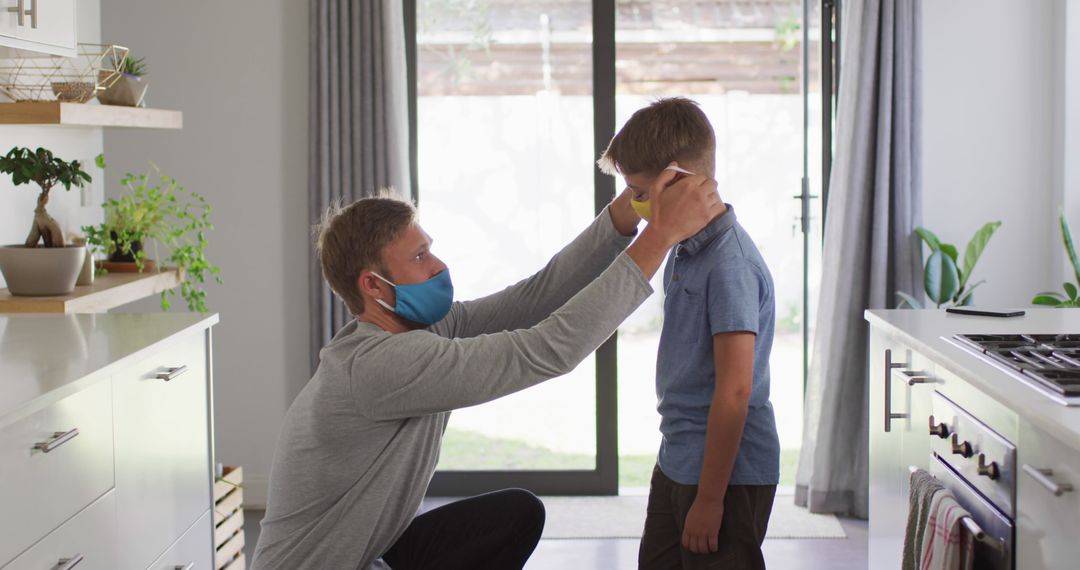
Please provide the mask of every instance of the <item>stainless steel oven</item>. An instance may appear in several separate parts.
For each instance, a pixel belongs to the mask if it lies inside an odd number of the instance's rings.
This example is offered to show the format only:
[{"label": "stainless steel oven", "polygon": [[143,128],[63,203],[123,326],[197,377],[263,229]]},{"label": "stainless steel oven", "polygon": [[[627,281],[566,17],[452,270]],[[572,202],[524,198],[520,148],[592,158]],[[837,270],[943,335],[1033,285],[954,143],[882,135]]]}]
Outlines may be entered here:
[{"label": "stainless steel oven", "polygon": [[930,473],[955,495],[958,503],[972,515],[963,521],[974,540],[975,558],[973,568],[992,570],[1010,570],[1014,568],[1016,473],[1016,448],[1012,443],[938,391],[933,396],[933,414],[929,419],[929,435],[932,439]]}]

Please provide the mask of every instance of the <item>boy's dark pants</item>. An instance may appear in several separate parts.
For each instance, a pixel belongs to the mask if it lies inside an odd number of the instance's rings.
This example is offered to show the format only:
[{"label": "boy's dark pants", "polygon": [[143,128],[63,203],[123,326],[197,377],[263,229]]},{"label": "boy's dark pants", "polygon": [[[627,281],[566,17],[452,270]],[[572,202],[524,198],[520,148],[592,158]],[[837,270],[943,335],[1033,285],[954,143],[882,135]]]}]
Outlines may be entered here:
[{"label": "boy's dark pants", "polygon": [[667,478],[657,466],[653,471],[647,508],[647,516],[639,553],[639,570],[673,570],[722,569],[726,570],[765,569],[765,564],[761,550],[776,490],[776,485],[753,486],[743,485],[730,485],[725,493],[723,518],[719,534],[719,549],[717,553],[695,554],[682,547],[681,541],[685,520],[697,493],[697,485],[681,485]]}]

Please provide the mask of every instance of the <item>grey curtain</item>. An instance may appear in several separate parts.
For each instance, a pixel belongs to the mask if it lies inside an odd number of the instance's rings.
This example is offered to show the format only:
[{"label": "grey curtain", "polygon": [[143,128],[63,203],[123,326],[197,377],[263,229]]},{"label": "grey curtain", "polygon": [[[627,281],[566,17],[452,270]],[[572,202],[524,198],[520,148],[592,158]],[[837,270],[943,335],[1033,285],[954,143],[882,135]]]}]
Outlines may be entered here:
[{"label": "grey curtain", "polygon": [[[336,203],[347,204],[390,185],[407,194],[410,188],[408,145],[408,110],[403,9],[401,0],[310,0],[309,192],[309,213],[311,224],[316,223],[327,208]],[[310,350],[312,371],[317,365],[319,351],[352,316],[326,285],[313,249],[309,265],[310,293],[309,303],[312,326]]]},{"label": "grey curtain", "polygon": [[863,316],[864,310],[896,307],[896,290],[918,294],[922,291],[921,249],[913,231],[921,220],[921,50],[920,46],[921,0],[864,0],[844,3],[844,30],[835,155],[827,209],[822,278],[809,383],[805,401],[804,437],[797,475],[796,503],[816,512],[842,513],[865,518],[868,513],[868,432],[867,373],[868,328]]}]

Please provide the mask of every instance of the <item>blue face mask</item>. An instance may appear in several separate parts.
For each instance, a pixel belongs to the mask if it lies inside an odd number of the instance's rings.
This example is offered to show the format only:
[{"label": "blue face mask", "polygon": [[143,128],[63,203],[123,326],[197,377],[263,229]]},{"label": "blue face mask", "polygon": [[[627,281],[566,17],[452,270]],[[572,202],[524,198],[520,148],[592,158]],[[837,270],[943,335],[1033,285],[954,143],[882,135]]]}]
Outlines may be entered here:
[{"label": "blue face mask", "polygon": [[383,307],[408,320],[427,325],[433,324],[441,320],[449,313],[453,300],[453,287],[448,268],[426,281],[414,284],[395,284],[377,273],[371,273],[394,287],[396,300],[395,307],[391,307],[379,298],[375,300]]}]

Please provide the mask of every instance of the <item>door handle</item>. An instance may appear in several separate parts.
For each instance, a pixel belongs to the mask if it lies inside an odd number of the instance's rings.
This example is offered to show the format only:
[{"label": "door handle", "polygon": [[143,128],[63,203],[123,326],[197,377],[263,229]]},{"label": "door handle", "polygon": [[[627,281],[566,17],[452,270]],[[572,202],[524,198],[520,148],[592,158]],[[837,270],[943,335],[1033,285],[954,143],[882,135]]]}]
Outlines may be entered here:
[{"label": "door handle", "polygon": [[884,392],[884,432],[891,432],[892,420],[907,418],[908,414],[893,413],[891,407],[892,403],[891,384],[892,370],[906,367],[906,364],[892,362],[892,352],[890,348],[885,351]]},{"label": "door handle", "polygon": [[71,558],[61,558],[54,567],[54,570],[70,570],[74,568],[83,561],[84,558],[82,554],[77,554]]},{"label": "door handle", "polygon": [[78,428],[73,428],[72,430],[65,432],[54,432],[53,437],[46,441],[36,443],[33,447],[33,449],[41,451],[44,453],[49,453],[80,434]]},{"label": "door handle", "polygon": [[161,372],[156,375],[156,378],[168,382],[182,375],[188,371],[187,365],[180,365],[182,366],[169,368],[165,372]]},{"label": "door handle", "polygon": [[1024,463],[1023,468],[1024,472],[1034,479],[1041,485],[1056,496],[1060,496],[1065,493],[1073,491],[1073,485],[1068,483],[1059,483],[1053,480],[1053,469],[1042,469],[1033,467]]},{"label": "door handle", "polygon": [[25,10],[25,0],[17,0],[17,7],[11,7],[7,8],[7,12],[15,12],[17,15],[17,24],[20,28],[25,25],[25,16],[29,15],[31,20],[31,29],[37,29],[37,0],[30,0],[31,4],[30,10]]}]

